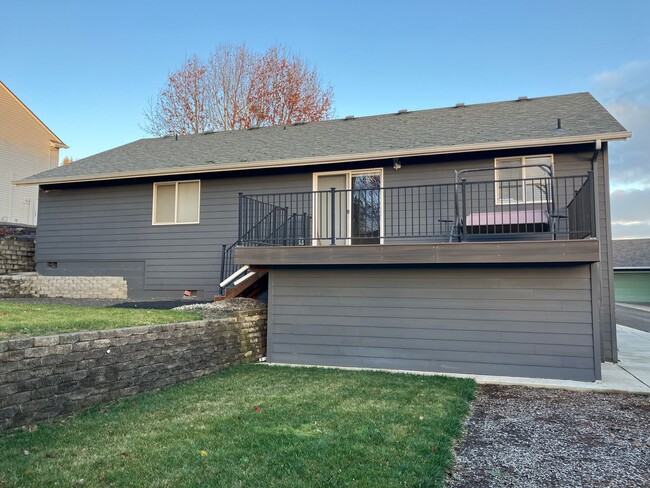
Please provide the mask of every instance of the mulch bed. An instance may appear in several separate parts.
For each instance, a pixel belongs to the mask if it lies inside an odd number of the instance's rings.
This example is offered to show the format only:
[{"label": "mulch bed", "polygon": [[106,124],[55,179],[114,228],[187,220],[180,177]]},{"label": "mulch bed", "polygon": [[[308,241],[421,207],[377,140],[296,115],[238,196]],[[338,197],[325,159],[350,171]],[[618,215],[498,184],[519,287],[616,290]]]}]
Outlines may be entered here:
[{"label": "mulch bed", "polygon": [[13,237],[20,237],[24,236],[33,238],[36,232],[36,227],[32,226],[4,223],[0,223],[0,238]]},{"label": "mulch bed", "polygon": [[485,385],[480,388],[477,398],[472,405],[473,412],[466,422],[466,437],[456,449],[457,461],[448,481],[452,487],[645,487],[650,486],[650,396],[625,394],[611,394],[506,386]]},{"label": "mulch bed", "polygon": [[116,308],[149,309],[168,310],[185,305],[191,304],[204,303],[205,301],[196,300],[155,298],[147,299],[84,299],[62,298],[11,298],[7,299],[0,299],[0,303],[5,300],[10,302],[39,304],[56,305],[66,305],[84,307],[109,307]]}]

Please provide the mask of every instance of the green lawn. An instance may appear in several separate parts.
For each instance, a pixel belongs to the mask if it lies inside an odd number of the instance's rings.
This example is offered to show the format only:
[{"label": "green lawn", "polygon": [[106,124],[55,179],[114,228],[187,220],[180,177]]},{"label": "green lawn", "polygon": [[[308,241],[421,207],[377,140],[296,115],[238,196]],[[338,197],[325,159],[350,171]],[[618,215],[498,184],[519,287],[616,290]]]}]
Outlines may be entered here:
[{"label": "green lawn", "polygon": [[237,366],[221,373],[88,411],[64,422],[0,436],[0,487],[130,486],[135,487],[312,487],[355,486],[360,487],[443,486],[445,472],[453,462],[452,445],[462,432],[462,422],[475,389],[473,380],[441,377],[310,368],[271,367],[262,365]]},{"label": "green lawn", "polygon": [[0,340],[29,336],[45,335],[68,332],[98,330],[137,326],[150,324],[173,323],[202,319],[201,313],[163,310],[108,308],[78,307],[63,305],[51,305],[0,301]]}]

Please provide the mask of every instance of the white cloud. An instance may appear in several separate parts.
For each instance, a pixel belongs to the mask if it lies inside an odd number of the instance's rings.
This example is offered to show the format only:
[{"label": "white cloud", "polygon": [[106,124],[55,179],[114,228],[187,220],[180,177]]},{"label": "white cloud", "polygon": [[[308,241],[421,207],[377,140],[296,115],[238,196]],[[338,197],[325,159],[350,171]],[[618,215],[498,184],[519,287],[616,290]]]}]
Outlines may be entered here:
[{"label": "white cloud", "polygon": [[621,190],[611,192],[612,217],[612,221],[620,223],[629,222],[646,222],[650,223],[650,188],[640,190],[633,190],[629,191]]},{"label": "white cloud", "polygon": [[611,143],[610,148],[610,178],[612,193],[612,225],[614,237],[650,237],[650,60],[628,62],[614,70],[601,72],[592,77],[592,92],[604,105],[634,136],[626,142]]},{"label": "white cloud", "polygon": [[623,65],[617,70],[602,72],[594,76],[592,80],[593,85],[592,90],[594,94],[619,121],[629,130],[633,131],[633,137],[625,143],[616,143],[611,145],[610,157],[611,171],[611,185],[613,190],[624,189],[641,189],[650,187],[650,117],[650,61],[635,61]]},{"label": "white cloud", "polygon": [[612,230],[613,238],[621,239],[630,238],[646,238],[650,237],[650,223],[627,224],[623,225],[618,223],[612,223]]}]

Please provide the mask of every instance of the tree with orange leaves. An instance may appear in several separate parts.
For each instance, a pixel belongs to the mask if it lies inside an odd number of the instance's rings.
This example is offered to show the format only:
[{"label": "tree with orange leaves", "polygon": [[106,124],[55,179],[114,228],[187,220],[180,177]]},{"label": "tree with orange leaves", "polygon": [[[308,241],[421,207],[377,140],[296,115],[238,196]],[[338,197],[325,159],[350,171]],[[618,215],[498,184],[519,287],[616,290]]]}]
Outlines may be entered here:
[{"label": "tree with orange leaves", "polygon": [[189,58],[179,70],[170,74],[164,87],[144,111],[145,121],[143,129],[154,135],[199,133],[210,130],[226,130],[321,120],[331,118],[333,110],[333,90],[330,84],[324,87],[316,70],[300,57],[280,47],[273,47],[261,55],[250,52],[244,45],[221,45],[205,63],[196,56]]},{"label": "tree with orange leaves", "polygon": [[331,85],[323,87],[316,69],[310,66],[299,56],[291,53],[280,47],[272,47],[255,61],[248,98],[250,125],[276,125],[323,120],[332,117],[333,91]]}]

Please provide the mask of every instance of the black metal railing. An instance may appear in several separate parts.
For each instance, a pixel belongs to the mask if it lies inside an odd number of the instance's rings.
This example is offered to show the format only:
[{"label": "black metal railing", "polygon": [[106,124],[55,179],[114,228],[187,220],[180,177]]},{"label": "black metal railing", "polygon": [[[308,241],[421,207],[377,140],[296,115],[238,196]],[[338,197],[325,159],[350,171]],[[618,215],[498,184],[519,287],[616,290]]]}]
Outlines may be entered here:
[{"label": "black metal railing", "polygon": [[481,181],[461,181],[457,183],[395,187],[284,193],[252,195],[240,195],[240,246],[286,246],[389,243],[416,241],[449,242],[491,240],[579,239],[595,235],[593,176],[588,175]]},{"label": "black metal railing", "polygon": [[585,182],[579,189],[575,191],[573,198],[567,206],[567,216],[569,231],[569,239],[583,239],[589,237],[595,237],[596,222],[595,205],[595,188],[593,175],[590,171]]},{"label": "black metal railing", "polygon": [[595,191],[593,175],[590,171],[587,175],[480,181],[462,179],[457,183],[361,189],[245,195],[239,194],[239,239],[230,246],[222,245],[221,282],[234,274],[241,266],[234,263],[234,250],[241,246],[290,246],[425,242],[454,242],[500,240],[575,239],[595,237]]}]

